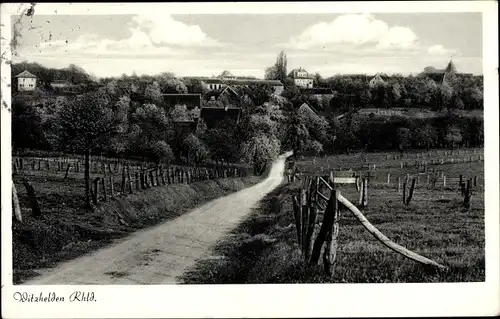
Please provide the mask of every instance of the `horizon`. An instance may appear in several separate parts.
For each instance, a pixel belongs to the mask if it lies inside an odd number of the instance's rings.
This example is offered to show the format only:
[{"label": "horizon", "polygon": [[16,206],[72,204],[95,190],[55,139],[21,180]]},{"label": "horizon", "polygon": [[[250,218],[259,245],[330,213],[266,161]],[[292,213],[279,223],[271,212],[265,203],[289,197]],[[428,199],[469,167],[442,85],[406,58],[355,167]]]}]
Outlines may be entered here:
[{"label": "horizon", "polygon": [[178,77],[207,77],[216,76],[226,69],[236,76],[249,76],[264,78],[265,69],[274,63],[280,51],[284,50],[287,56],[289,70],[301,67],[313,74],[318,73],[325,78],[341,74],[359,74],[374,75],[378,73],[409,75],[421,73],[428,65],[442,70],[452,58],[459,73],[482,74],[482,18],[479,12],[456,13],[418,13],[302,14],[178,14],[154,15],[150,14],[92,15],[56,15],[12,16],[12,25],[17,34],[15,51],[12,57],[13,63],[34,62],[49,68],[62,68],[75,64],[98,78],[115,77],[123,75],[155,75],[165,72],[172,72]]}]

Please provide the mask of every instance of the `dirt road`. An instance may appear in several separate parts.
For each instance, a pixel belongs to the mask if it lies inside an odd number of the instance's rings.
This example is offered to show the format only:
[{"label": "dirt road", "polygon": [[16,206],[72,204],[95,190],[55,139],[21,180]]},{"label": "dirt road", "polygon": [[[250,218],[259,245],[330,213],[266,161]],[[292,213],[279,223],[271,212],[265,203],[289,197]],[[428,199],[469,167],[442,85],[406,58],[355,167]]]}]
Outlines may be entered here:
[{"label": "dirt road", "polygon": [[176,278],[181,275],[198,260],[211,255],[211,249],[221,237],[234,228],[261,198],[274,189],[282,182],[285,159],[292,153],[285,153],[273,165],[267,178],[258,184],[235,193],[212,201],[168,222],[136,233],[110,246],[60,265],[54,268],[42,271],[40,276],[24,283],[26,285],[98,284],[103,285],[130,284],[161,284],[178,283]]}]

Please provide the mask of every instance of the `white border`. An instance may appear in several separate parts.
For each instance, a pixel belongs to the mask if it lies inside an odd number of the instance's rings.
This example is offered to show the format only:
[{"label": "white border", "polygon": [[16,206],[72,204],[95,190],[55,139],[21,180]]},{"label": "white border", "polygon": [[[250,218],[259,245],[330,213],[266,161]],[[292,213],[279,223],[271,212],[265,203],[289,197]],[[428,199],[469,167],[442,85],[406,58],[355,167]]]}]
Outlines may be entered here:
[{"label": "white border", "polygon": [[[319,13],[362,12],[483,12],[483,69],[485,88],[485,178],[487,187],[485,192],[486,272],[486,283],[446,284],[344,284],[185,286],[12,286],[11,212],[11,195],[10,113],[1,107],[1,146],[2,248],[2,318],[38,318],[143,317],[151,318],[166,317],[318,317],[343,316],[347,317],[402,316],[452,316],[495,315],[500,313],[499,262],[499,183],[498,156],[499,152],[498,123],[498,3],[493,1],[426,1],[422,2],[359,2],[337,3],[318,2],[298,3],[196,3],[64,4],[36,4],[35,14],[76,14],[127,14],[167,12],[171,14],[192,13],[204,14],[225,13]],[[18,303],[12,297],[15,291],[36,292],[54,292],[65,297],[77,289],[83,291],[94,291],[97,302],[52,304]],[[10,50],[6,50],[10,36],[10,14],[17,14],[29,4],[2,4],[2,52],[4,58],[10,60]],[[10,107],[10,66],[2,60],[1,66],[2,88],[2,98]]]}]

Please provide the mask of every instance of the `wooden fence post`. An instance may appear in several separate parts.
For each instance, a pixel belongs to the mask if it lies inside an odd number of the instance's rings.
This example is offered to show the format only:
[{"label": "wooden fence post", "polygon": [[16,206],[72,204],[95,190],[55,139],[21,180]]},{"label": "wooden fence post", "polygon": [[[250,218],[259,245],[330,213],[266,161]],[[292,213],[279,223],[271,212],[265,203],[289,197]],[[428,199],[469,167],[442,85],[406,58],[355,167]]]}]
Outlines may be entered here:
[{"label": "wooden fence post", "polygon": [[96,177],[94,180],[94,185],[93,200],[94,204],[98,205],[99,193],[99,177]]},{"label": "wooden fence post", "polygon": [[443,187],[446,187],[446,177],[447,176],[443,175]]},{"label": "wooden fence post", "polygon": [[300,197],[294,196],[292,196],[293,209],[294,215],[295,224],[297,233],[297,239],[299,247],[302,247],[302,243],[301,228],[302,230],[301,222],[302,218],[301,213],[301,203],[299,200]]},{"label": "wooden fence post", "polygon": [[130,171],[130,167],[127,166],[127,176],[129,189],[129,193],[132,194],[133,192],[133,184]]},{"label": "wooden fence post", "polygon": [[106,179],[104,178],[102,178],[101,181],[103,197],[103,201],[106,202],[107,200],[107,194],[106,183]]},{"label": "wooden fence post", "polygon": [[398,183],[397,190],[398,194],[401,193],[401,177],[398,176]]},{"label": "wooden fence post", "polygon": [[110,191],[110,195],[113,199],[114,195],[114,183],[113,176],[111,176],[109,177]]},{"label": "wooden fence post", "polygon": [[145,175],[144,171],[141,171],[140,174],[140,183],[141,189],[145,189],[146,188],[145,181]]},{"label": "wooden fence post", "polygon": [[22,181],[27,193],[29,201],[32,210],[32,214],[35,218],[42,215],[38,202],[34,188],[32,186],[26,178],[23,178],[23,181]]},{"label": "wooden fence post", "polygon": [[387,175],[387,183],[389,186],[390,182],[390,178],[391,176],[389,172]]},{"label": "wooden fence post", "polygon": [[121,191],[120,189],[121,194],[124,194],[125,192],[126,182],[126,178],[125,167],[122,167],[122,172],[121,187]]},{"label": "wooden fence post", "polygon": [[477,176],[474,176],[473,182],[473,186],[476,187],[477,187]]},{"label": "wooden fence post", "polygon": [[323,254],[323,258],[325,273],[326,275],[331,277],[334,273],[335,264],[337,252],[338,244],[337,240],[339,232],[339,209],[338,200],[340,193],[339,191],[334,189],[330,195],[334,197],[334,201],[332,209],[333,211],[333,223],[332,227],[327,234],[325,245],[325,249]]},{"label": "wooden fence post", "polygon": [[140,185],[139,172],[136,171],[135,174],[135,182],[136,190],[139,191],[140,189]]},{"label": "wooden fence post", "polygon": [[466,208],[470,208],[470,201],[472,193],[472,179],[468,179],[467,182],[466,190],[463,203]]},{"label": "wooden fence post", "polygon": [[368,179],[364,178],[363,181],[363,200],[362,207],[366,207],[368,204]]}]

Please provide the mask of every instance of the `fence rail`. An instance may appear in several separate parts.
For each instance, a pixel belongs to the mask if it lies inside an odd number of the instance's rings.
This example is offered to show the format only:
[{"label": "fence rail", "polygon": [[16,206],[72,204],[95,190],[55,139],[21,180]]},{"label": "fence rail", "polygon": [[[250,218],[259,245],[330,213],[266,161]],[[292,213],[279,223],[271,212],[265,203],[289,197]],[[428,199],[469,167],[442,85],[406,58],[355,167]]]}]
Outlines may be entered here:
[{"label": "fence rail", "polygon": [[[359,207],[366,207],[368,203],[368,178],[352,177],[335,177],[333,170],[329,176],[303,176],[301,181],[302,186],[297,195],[292,196],[293,208],[298,243],[302,253],[303,260],[306,265],[317,265],[323,248],[323,266],[327,276],[333,276],[338,245],[337,240],[339,230],[340,204],[351,212],[369,233],[384,245],[397,253],[422,264],[440,269],[447,269],[447,267],[427,258],[415,253],[392,241],[369,222],[359,209],[342,195],[335,185],[340,184],[354,184],[359,192]],[[413,178],[409,194],[402,197],[406,205],[410,203],[415,183]],[[296,170],[287,172],[289,182],[293,182],[295,175],[300,173]],[[467,193],[473,181],[469,179],[467,185]]]}]

